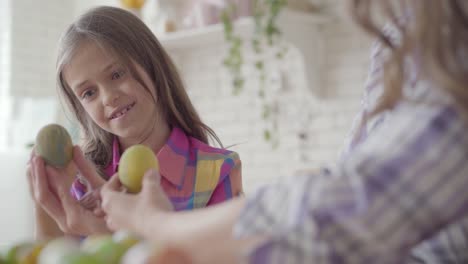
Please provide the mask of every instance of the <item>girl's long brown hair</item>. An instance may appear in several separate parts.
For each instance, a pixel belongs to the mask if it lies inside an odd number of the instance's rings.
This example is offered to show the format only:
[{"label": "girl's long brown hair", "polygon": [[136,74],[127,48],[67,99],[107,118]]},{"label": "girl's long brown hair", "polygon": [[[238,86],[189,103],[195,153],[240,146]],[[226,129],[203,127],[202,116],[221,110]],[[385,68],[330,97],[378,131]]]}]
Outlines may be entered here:
[{"label": "girl's long brown hair", "polygon": [[82,147],[86,156],[96,164],[102,174],[103,169],[111,160],[113,135],[97,126],[88,115],[78,99],[64,80],[62,73],[64,67],[72,58],[78,47],[86,41],[92,41],[104,48],[111,51],[123,61],[130,69],[134,78],[138,81],[147,89],[141,78],[136,72],[133,62],[143,67],[155,85],[155,92],[162,115],[171,127],[179,127],[188,135],[208,144],[209,135],[222,146],[221,142],[212,129],[202,122],[185,91],[183,83],[172,61],[150,29],[138,18],[125,10],[113,7],[98,7],[90,10],[82,15],[72,24],[68,28],[60,40],[57,61],[57,77],[59,93],[76,117],[83,132]]},{"label": "girl's long brown hair", "polygon": [[[379,38],[381,42],[391,50],[391,54],[384,66],[384,92],[380,102],[374,110],[371,115],[393,107],[402,96],[402,86],[405,79],[404,59],[411,55],[418,54],[418,65],[420,69],[420,74],[437,84],[439,88],[444,89],[453,96],[464,113],[468,113],[468,1],[464,0],[353,0],[351,8],[354,18],[365,30]],[[390,21],[399,31],[400,39],[398,43],[393,42],[382,30],[380,21]]]}]

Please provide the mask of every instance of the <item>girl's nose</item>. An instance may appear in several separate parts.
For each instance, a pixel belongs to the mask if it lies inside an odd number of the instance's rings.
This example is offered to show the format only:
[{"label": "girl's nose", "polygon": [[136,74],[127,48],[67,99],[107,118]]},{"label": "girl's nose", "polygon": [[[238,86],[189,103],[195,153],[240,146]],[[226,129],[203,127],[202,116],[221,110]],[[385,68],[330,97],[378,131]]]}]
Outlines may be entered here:
[{"label": "girl's nose", "polygon": [[104,89],[103,100],[104,105],[109,106],[116,106],[120,97],[120,93],[119,92],[114,90],[115,89]]}]

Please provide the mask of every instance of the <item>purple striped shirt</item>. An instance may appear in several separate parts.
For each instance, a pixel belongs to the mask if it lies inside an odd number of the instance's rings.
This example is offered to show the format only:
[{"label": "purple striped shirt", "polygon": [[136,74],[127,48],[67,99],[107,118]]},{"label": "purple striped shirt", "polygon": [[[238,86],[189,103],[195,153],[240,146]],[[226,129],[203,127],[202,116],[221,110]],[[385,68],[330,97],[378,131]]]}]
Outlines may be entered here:
[{"label": "purple striped shirt", "polygon": [[[405,263],[468,263],[468,216],[462,219],[439,232],[436,236],[427,239],[413,248],[411,254]],[[361,105],[361,111],[357,116],[343,150],[341,158],[345,158],[347,154],[360,144],[365,141],[369,134],[372,134],[374,129],[384,122],[386,118],[393,113],[389,112],[383,113],[372,122],[361,122],[363,117],[375,106],[383,92],[383,64],[388,55],[388,50],[384,48],[378,41],[374,46],[371,53],[371,63],[369,73],[369,77],[366,83],[365,92]],[[394,43],[399,41],[398,31],[391,27],[386,27],[384,31]],[[417,83],[417,73],[413,65],[413,73],[406,84],[413,90]]]},{"label": "purple striped shirt", "polygon": [[[324,171],[322,175],[309,175],[292,179],[285,179],[280,184],[265,187],[250,197],[235,229],[236,236],[264,235],[270,239],[250,253],[248,257],[249,263],[454,263],[466,261],[466,251],[447,248],[447,234],[458,232],[459,241],[463,241],[467,230],[458,224],[465,222],[463,217],[468,211],[468,193],[465,189],[468,184],[468,124],[455,107],[453,99],[424,78],[417,78],[417,72],[410,62],[408,68],[414,72],[404,90],[404,97],[393,110],[379,114],[354,131],[347,149],[337,165]],[[374,67],[371,71],[368,96],[380,97],[378,77],[382,70]],[[364,115],[376,100],[365,100],[363,104]],[[378,54],[385,54],[376,51],[373,66],[381,65]],[[457,249],[467,247],[457,244]]]}]

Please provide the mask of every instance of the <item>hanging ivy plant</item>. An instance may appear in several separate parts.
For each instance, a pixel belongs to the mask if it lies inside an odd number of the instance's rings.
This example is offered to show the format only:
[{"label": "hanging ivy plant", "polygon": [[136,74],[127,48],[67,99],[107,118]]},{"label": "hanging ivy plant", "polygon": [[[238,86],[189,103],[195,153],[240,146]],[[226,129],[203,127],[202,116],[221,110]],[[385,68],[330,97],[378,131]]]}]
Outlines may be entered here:
[{"label": "hanging ivy plant", "polygon": [[241,73],[241,67],[243,63],[242,50],[242,39],[238,36],[234,34],[233,22],[231,18],[232,14],[234,14],[236,9],[236,5],[231,5],[226,9],[222,11],[221,18],[224,26],[225,40],[230,44],[228,56],[224,59],[224,64],[228,69],[233,79],[233,85],[234,89],[233,93],[236,95],[239,94],[244,84],[244,79]]},{"label": "hanging ivy plant", "polygon": [[[265,44],[268,48],[277,47],[278,51],[276,55],[277,59],[282,59],[288,48],[278,46],[283,35],[276,22],[280,12],[287,5],[287,0],[253,0],[253,17],[255,28],[251,41],[252,48],[259,58],[255,63],[255,67],[258,72],[259,79],[258,96],[263,99],[263,104],[261,116],[266,121],[271,123],[270,128],[264,130],[263,135],[265,140],[272,142],[274,148],[279,144],[278,135],[278,124],[277,117],[279,110],[278,102],[268,102],[266,99],[266,91],[265,86],[266,76],[264,58]],[[230,5],[221,13],[221,19],[224,26],[225,40],[229,46],[228,53],[224,61],[224,63],[231,75],[234,95],[240,94],[244,87],[245,81],[241,71],[244,60],[242,53],[242,49],[243,43],[241,37],[234,33],[234,26],[233,19],[238,8],[234,5]]]}]

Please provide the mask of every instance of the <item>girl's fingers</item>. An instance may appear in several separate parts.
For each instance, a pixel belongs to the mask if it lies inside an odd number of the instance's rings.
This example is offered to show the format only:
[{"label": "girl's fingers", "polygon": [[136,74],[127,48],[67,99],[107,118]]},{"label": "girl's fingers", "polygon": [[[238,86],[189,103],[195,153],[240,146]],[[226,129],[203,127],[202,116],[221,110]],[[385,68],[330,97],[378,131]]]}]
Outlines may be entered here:
[{"label": "girl's fingers", "polygon": [[31,163],[27,166],[26,175],[28,184],[28,188],[31,196],[34,201],[35,201],[35,193],[33,183],[33,175],[32,163]]},{"label": "girl's fingers", "polygon": [[63,178],[59,178],[64,175],[62,175],[55,169],[47,166],[46,170],[51,178],[51,184],[55,185],[57,190],[58,195],[63,206],[64,214],[65,212],[66,229],[67,233],[74,234],[88,234],[94,230],[102,230],[101,226],[105,226],[104,221],[95,216],[92,212],[86,209],[72,196],[70,192],[70,188],[64,184]]},{"label": "girl's fingers", "polygon": [[33,147],[30,153],[30,155],[29,159],[27,163],[28,165],[32,163],[32,160],[35,156],[35,148]]},{"label": "girl's fingers", "polygon": [[45,166],[45,169],[48,177],[49,183],[50,188],[57,194],[61,201],[62,200],[63,200],[67,197],[71,196],[70,192],[71,186],[71,182],[66,178],[70,176],[69,175],[65,175],[62,171],[49,166]]},{"label": "girl's fingers", "polygon": [[73,151],[73,159],[80,173],[90,184],[93,189],[97,188],[101,186],[105,183],[105,180],[100,176],[96,170],[96,168],[91,161],[87,160],[80,148],[78,146],[74,146]]},{"label": "girl's fingers", "polygon": [[34,146],[33,149],[31,151],[29,158],[27,162],[27,166],[26,173],[29,190],[31,196],[34,201],[35,199],[34,189],[33,182],[33,166],[32,161],[35,155],[35,153]]},{"label": "girl's fingers", "polygon": [[70,191],[70,187],[66,184],[63,177],[67,175],[63,175],[58,171],[52,167],[46,166],[46,171],[50,178],[50,184],[55,190],[63,205],[64,210],[68,218],[70,216],[75,217],[76,214],[79,214],[81,207],[78,201],[72,198]]},{"label": "girl's fingers", "polygon": [[41,158],[37,157],[33,157],[33,165],[32,184],[35,191],[35,199],[41,206],[59,225],[63,226],[63,222],[65,215],[62,206],[59,201],[57,197],[52,193],[49,187],[48,178],[46,174],[44,162]]}]

